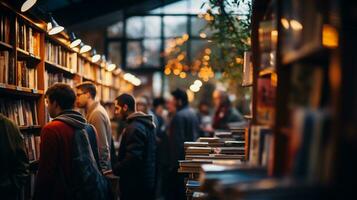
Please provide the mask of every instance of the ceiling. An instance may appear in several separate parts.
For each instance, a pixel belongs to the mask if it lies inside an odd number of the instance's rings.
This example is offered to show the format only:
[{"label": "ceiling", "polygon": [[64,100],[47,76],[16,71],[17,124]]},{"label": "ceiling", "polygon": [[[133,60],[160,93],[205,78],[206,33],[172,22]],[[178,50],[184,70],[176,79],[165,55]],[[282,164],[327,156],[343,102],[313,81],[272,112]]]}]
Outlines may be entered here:
[{"label": "ceiling", "polygon": [[38,0],[38,2],[32,10],[31,13],[37,16],[46,16],[46,13],[51,12],[57,21],[69,29],[78,30],[96,27],[104,27],[114,23],[122,19],[123,15],[128,12],[143,13],[161,6],[174,2],[179,0]]}]

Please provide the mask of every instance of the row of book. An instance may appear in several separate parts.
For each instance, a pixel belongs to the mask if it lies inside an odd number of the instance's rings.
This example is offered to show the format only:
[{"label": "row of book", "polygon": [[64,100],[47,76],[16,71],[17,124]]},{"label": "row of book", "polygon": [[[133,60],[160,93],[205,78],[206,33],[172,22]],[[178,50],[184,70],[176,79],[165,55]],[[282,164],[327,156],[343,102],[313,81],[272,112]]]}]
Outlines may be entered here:
[{"label": "row of book", "polygon": [[26,61],[17,61],[17,85],[20,86],[29,88],[36,89],[38,88],[38,84],[37,82],[38,78],[37,69],[35,68],[29,68]]},{"label": "row of book", "polygon": [[[82,58],[79,58],[78,61],[78,67],[77,65],[78,69],[77,70],[79,74],[85,74],[86,71],[87,73],[89,72],[84,70],[90,70],[91,66],[90,67],[90,62],[89,62],[86,60]],[[87,74],[85,75],[87,76],[91,76],[93,75]],[[94,78],[94,75],[93,76]]]},{"label": "row of book", "polygon": [[32,100],[17,100],[0,98],[0,112],[4,114],[4,115],[8,117],[18,125],[21,126],[32,126],[37,125],[39,124],[38,119],[38,115],[36,101]]},{"label": "row of book", "polygon": [[1,12],[0,15],[0,41],[4,42],[8,44],[10,43],[10,19],[8,15],[6,15],[6,13]]},{"label": "row of book", "polygon": [[47,40],[45,44],[45,60],[50,62],[61,66],[73,71],[78,71],[76,70],[77,62],[77,54],[69,51],[65,48],[59,45],[54,44]]},{"label": "row of book", "polygon": [[15,72],[14,61],[12,57],[11,59],[9,55],[9,51],[0,51],[0,83],[11,84],[15,85]]},{"label": "row of book", "polygon": [[20,23],[17,21],[18,30],[17,41],[17,45],[19,48],[24,50],[30,53],[31,54],[38,56],[40,55],[40,33],[35,31],[33,28],[24,24]]},{"label": "row of book", "polygon": [[57,83],[57,82],[69,84],[72,88],[75,86],[74,80],[70,78],[65,77],[63,73],[53,73],[46,70],[45,73],[45,89],[46,89],[55,83]]},{"label": "row of book", "polygon": [[268,21],[264,21],[260,22],[259,27],[259,41],[261,54],[260,63],[260,68],[262,69],[267,68],[271,68],[269,67],[275,68],[276,62],[276,57],[277,37],[278,37],[277,32],[276,25],[276,21],[272,20],[266,20]]},{"label": "row of book", "polygon": [[40,154],[40,136],[36,136],[32,134],[24,134],[24,140],[26,151],[29,161],[34,161],[39,160]]}]

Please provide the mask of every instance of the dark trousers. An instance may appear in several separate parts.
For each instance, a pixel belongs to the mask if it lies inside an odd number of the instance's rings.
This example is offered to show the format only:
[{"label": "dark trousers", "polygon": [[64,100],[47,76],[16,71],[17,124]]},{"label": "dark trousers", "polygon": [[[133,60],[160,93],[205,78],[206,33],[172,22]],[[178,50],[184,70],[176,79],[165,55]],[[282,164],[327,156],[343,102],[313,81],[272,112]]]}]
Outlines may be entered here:
[{"label": "dark trousers", "polygon": [[169,171],[169,176],[168,191],[169,189],[168,195],[170,200],[185,200],[186,198],[185,194],[184,175],[177,172],[177,169],[176,169]]}]

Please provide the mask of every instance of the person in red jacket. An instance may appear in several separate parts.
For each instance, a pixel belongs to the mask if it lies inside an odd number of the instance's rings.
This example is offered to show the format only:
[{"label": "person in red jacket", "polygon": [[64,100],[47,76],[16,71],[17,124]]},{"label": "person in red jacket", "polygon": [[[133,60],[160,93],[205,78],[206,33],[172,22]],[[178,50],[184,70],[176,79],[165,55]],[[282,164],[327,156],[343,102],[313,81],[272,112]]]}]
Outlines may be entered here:
[{"label": "person in red jacket", "polygon": [[[71,183],[71,175],[72,145],[75,129],[83,129],[87,123],[84,117],[80,113],[73,110],[76,97],[75,93],[71,87],[65,84],[57,83],[49,88],[46,92],[45,97],[47,109],[51,118],[55,119],[44,126],[41,132],[41,140],[39,166],[35,187],[35,192],[34,199],[52,199],[65,199],[69,196],[69,191],[68,184]],[[89,141],[95,158],[98,164],[98,150],[96,142],[95,133],[88,135]],[[56,117],[66,118],[65,121],[56,120]]]}]

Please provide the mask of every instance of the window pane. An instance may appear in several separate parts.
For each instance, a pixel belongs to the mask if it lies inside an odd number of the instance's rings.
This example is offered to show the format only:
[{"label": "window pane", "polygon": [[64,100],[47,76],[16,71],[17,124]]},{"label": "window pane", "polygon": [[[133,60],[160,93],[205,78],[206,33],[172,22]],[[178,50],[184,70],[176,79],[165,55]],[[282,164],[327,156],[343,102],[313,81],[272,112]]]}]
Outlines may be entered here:
[{"label": "window pane", "polygon": [[121,43],[119,42],[112,42],[110,44],[109,42],[108,51],[109,60],[113,61],[111,62],[115,64],[119,67],[122,63],[121,54]]},{"label": "window pane", "polygon": [[181,16],[165,16],[164,19],[164,31],[165,37],[176,37],[181,36],[186,33],[187,33],[187,17]]},{"label": "window pane", "polygon": [[161,40],[157,39],[153,39],[151,40],[147,39],[146,41],[145,39],[143,43],[144,47],[144,55],[143,59],[144,65],[152,67],[159,67],[160,65],[160,52]]},{"label": "window pane", "polygon": [[122,37],[123,35],[123,22],[119,22],[113,25],[108,27],[107,31],[108,37]]},{"label": "window pane", "polygon": [[211,32],[210,28],[205,28],[205,27],[207,24],[206,20],[196,17],[191,17],[191,31],[193,36],[200,36],[200,33],[204,33],[206,37],[208,37],[212,35],[212,30]]},{"label": "window pane", "polygon": [[141,65],[142,61],[141,48],[140,42],[128,42],[127,45],[127,67],[130,68],[137,68]]},{"label": "window pane", "polygon": [[[208,7],[208,4],[206,0],[189,0],[189,13],[194,14],[205,13]],[[205,4],[202,8],[203,3],[205,3]]]},{"label": "window pane", "polygon": [[126,36],[129,38],[139,38],[143,37],[143,21],[142,17],[131,17],[126,20]]},{"label": "window pane", "polygon": [[159,17],[154,16],[150,16],[148,17],[144,17],[144,36],[147,37],[160,37],[161,35],[161,18]]}]

